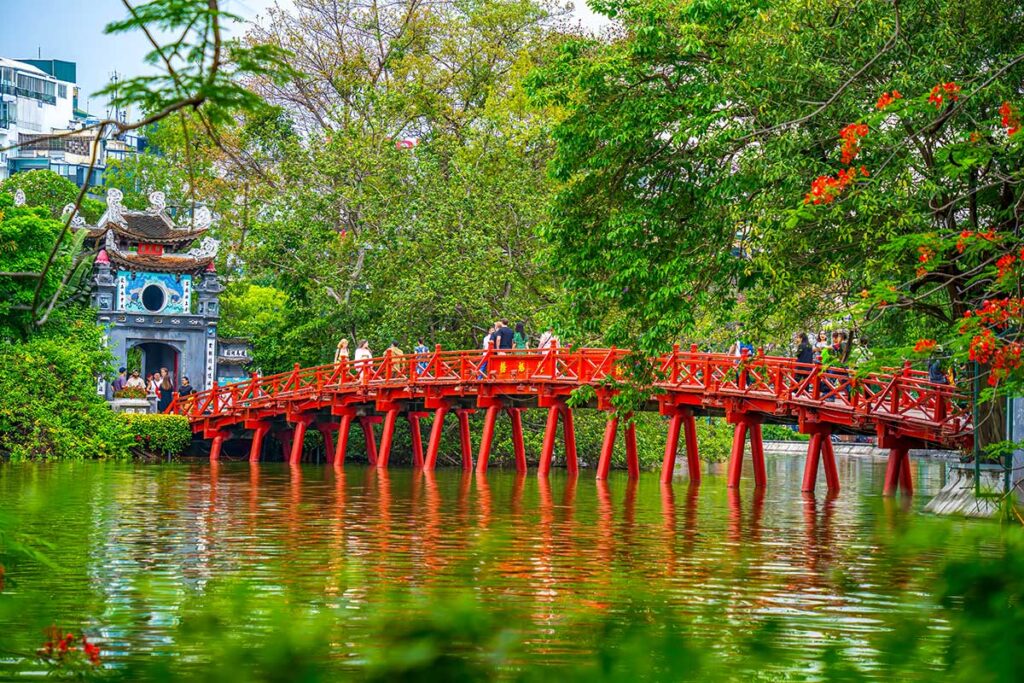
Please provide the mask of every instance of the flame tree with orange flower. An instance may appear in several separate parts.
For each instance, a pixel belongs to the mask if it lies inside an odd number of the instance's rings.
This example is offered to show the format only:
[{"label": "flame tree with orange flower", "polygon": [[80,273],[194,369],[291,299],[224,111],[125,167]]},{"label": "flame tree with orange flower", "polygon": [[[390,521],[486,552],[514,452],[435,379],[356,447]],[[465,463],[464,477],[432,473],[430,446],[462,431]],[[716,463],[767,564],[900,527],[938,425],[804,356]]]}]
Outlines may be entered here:
[{"label": "flame tree with orange flower", "polygon": [[[756,343],[787,342],[795,332],[835,326],[870,338],[875,357],[887,362],[915,357],[923,369],[927,353],[953,354],[946,366],[967,360],[973,330],[958,333],[965,314],[1015,287],[1020,254],[1014,252],[1022,194],[1017,114],[1024,101],[1023,15],[1007,3],[896,0],[848,4],[806,3],[794,0],[677,2],[670,0],[601,0],[592,7],[620,22],[613,40],[571,39],[527,83],[533,98],[559,112],[551,131],[556,147],[550,167],[559,186],[545,230],[549,259],[567,289],[567,318],[578,322],[575,336],[659,352],[680,338],[714,341],[727,324],[742,321],[745,335]],[[937,341],[931,351],[913,351],[920,339]],[[1003,344],[1013,326],[991,331]],[[994,432],[1002,432],[998,419],[986,422]]]}]

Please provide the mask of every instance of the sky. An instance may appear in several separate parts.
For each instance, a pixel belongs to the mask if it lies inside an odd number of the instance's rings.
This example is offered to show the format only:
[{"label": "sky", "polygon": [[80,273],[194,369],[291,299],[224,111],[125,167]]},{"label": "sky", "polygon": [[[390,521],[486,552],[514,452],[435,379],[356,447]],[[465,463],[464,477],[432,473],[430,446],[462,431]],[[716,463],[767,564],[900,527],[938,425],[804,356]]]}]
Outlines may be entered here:
[{"label": "sky", "polygon": [[[150,50],[146,38],[139,32],[106,36],[102,30],[108,22],[123,18],[126,13],[121,0],[0,0],[0,57],[57,59],[76,62],[78,79],[81,90],[80,107],[95,115],[107,115],[105,100],[91,96],[107,84],[114,72],[130,77],[144,73],[147,68],[142,57]],[[291,6],[291,0],[221,0],[223,9],[242,17],[248,22],[266,15],[266,9],[277,4],[284,8]],[[594,14],[579,0],[572,14],[586,27],[597,30],[605,24],[604,18]],[[246,28],[245,24],[232,26],[228,35],[243,35]]]}]

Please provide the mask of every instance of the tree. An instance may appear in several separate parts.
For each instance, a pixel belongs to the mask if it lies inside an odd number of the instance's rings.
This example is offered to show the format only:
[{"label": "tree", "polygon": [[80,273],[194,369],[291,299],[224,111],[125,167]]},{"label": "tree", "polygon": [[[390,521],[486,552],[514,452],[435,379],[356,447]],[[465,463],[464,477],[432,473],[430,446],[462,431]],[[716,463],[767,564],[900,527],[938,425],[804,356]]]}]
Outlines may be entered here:
[{"label": "tree", "polygon": [[486,4],[438,3],[427,8],[416,2],[400,3],[384,11],[371,3],[304,0],[291,12],[275,12],[269,24],[251,37],[290,51],[301,74],[278,86],[257,82],[253,86],[281,108],[291,125],[279,125],[280,136],[252,139],[265,174],[290,191],[270,194],[252,209],[238,271],[258,284],[271,285],[289,295],[287,334],[297,345],[296,362],[323,362],[331,358],[339,335],[370,338],[375,349],[383,349],[393,337],[409,345],[420,335],[431,343],[476,347],[489,322],[502,315],[531,319],[552,302],[554,284],[534,260],[538,247],[534,229],[541,216],[549,185],[543,168],[548,154],[536,110],[528,106],[519,83],[551,39],[547,13],[538,3],[507,0]]},{"label": "tree", "polygon": [[55,312],[51,324],[20,344],[0,339],[0,390],[5,398],[0,404],[0,456],[17,459],[123,457],[131,444],[128,429],[96,391],[96,378],[109,373],[111,357],[101,342],[102,331],[95,323],[94,313],[87,308],[71,307]]},{"label": "tree", "polygon": [[[0,191],[0,339],[23,339],[32,331],[30,306],[38,283],[42,297],[51,298],[68,285],[74,290],[81,279],[87,263],[80,253],[83,234],[76,240],[69,242],[58,253],[55,260],[56,267],[49,270],[43,282],[39,282],[39,274],[61,229],[61,222],[52,218],[50,210],[44,206],[14,206],[13,195]],[[23,175],[29,175],[42,172],[31,172]]]},{"label": "tree", "polygon": [[[906,240],[943,215],[970,222],[969,215],[929,209],[928,202],[942,195],[921,160],[933,154],[935,141],[962,134],[945,114],[885,125],[879,145],[864,142],[850,186],[885,189],[851,203],[833,203],[814,220],[794,219],[794,206],[801,204],[814,175],[835,175],[843,153],[839,133],[886,93],[895,91],[926,100],[934,86],[952,82],[970,86],[978,117],[989,121],[1002,99],[1019,90],[1021,17],[1012,6],[974,1],[958,4],[900,0],[839,6],[792,1],[675,3],[665,0],[599,3],[598,10],[621,21],[622,30],[613,41],[567,39],[556,57],[530,77],[529,88],[537,102],[560,108],[561,116],[551,132],[557,146],[551,168],[560,184],[545,231],[552,266],[565,283],[578,326],[612,343],[661,352],[682,333],[694,331],[698,311],[718,311],[714,325],[736,320],[738,304],[751,333],[762,340],[787,338],[802,325],[843,317],[860,294],[902,262]],[[903,312],[947,321],[959,303],[917,297]],[[887,320],[885,332],[916,327]]]},{"label": "tree", "polygon": [[[79,188],[69,180],[49,170],[34,170],[13,175],[0,183],[0,191],[13,195],[19,189],[24,192],[27,206],[44,206],[52,218],[63,218],[66,206],[75,204],[79,194]],[[81,203],[80,212],[85,220],[94,224],[100,217],[105,209],[103,203],[86,197]]]}]

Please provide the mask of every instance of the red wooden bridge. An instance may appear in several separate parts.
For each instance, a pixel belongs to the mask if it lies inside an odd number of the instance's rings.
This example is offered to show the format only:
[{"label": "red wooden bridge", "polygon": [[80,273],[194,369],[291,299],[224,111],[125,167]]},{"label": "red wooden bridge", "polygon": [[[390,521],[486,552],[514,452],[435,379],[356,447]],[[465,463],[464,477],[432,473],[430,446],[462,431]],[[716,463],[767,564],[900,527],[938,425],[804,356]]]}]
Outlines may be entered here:
[{"label": "red wooden bridge", "polygon": [[[912,491],[908,449],[922,446],[967,447],[973,437],[969,397],[952,386],[929,383],[927,374],[905,367],[890,372],[858,376],[845,369],[798,364],[792,358],[702,353],[695,346],[643,361],[627,351],[612,349],[487,350],[435,352],[303,368],[175,398],[167,412],[188,416],[195,433],[210,441],[210,460],[219,460],[225,439],[250,438],[250,460],[259,461],[265,436],[274,429],[292,463],[301,462],[304,435],[311,425],[323,434],[330,464],[342,467],[352,424],[361,425],[371,466],[387,468],[397,420],[410,421],[414,467],[435,468],[445,417],[453,411],[459,423],[463,467],[473,468],[469,415],[478,410],[486,411],[476,462],[477,472],[486,472],[497,419],[505,412],[511,421],[516,469],[527,470],[520,411],[531,408],[547,409],[547,423],[537,471],[543,478],[550,470],[559,420],[562,429],[567,470],[574,474],[578,468],[570,395],[582,387],[592,388],[589,406],[609,413],[596,478],[607,478],[620,420],[611,403],[626,377],[626,365],[640,361],[653,363],[656,379],[642,410],[658,410],[669,422],[661,477],[666,484],[673,478],[680,434],[684,436],[686,461],[691,482],[701,476],[695,417],[707,414],[724,416],[735,428],[727,485],[739,486],[746,443],[749,436],[755,487],[767,484],[760,425],[765,422],[795,424],[810,437],[802,488],[813,491],[820,461],[824,466],[828,490],[840,489],[831,438],[832,433],[872,433],[890,453],[884,492]],[[627,414],[624,427],[627,466],[631,477],[639,476],[635,430]],[[425,454],[418,421],[433,415],[433,422]],[[373,425],[383,423],[378,446]]]}]

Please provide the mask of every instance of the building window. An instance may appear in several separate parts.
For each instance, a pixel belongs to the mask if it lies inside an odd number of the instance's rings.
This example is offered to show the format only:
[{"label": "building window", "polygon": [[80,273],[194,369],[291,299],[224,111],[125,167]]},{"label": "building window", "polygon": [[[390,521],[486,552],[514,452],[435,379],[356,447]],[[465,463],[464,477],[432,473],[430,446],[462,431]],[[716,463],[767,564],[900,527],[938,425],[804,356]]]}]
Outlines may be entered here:
[{"label": "building window", "polygon": [[23,73],[19,72],[16,74],[17,94],[20,96],[32,98],[51,105],[56,103],[56,84],[57,83]]},{"label": "building window", "polygon": [[17,109],[16,102],[8,102],[0,101],[0,128],[9,128],[17,123]]},{"label": "building window", "polygon": [[67,86],[63,84],[58,84],[57,89],[58,97],[62,99],[67,99]]},{"label": "building window", "polygon": [[151,312],[158,312],[163,309],[166,302],[166,296],[162,287],[156,284],[150,284],[143,289],[142,296],[142,302],[144,307]]}]

